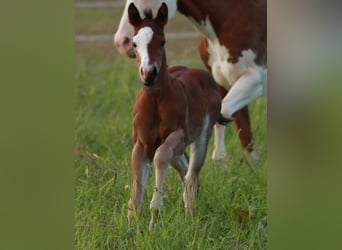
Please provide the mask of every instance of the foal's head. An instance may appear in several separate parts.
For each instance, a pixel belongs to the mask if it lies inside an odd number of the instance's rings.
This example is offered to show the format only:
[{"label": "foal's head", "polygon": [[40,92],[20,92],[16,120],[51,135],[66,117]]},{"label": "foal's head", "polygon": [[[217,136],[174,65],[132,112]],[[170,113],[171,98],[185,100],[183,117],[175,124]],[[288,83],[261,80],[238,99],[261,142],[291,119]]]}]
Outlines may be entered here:
[{"label": "foal's head", "polygon": [[163,29],[168,19],[168,9],[165,3],[161,5],[155,18],[153,19],[151,11],[145,11],[145,18],[141,19],[139,12],[135,5],[131,3],[128,8],[129,23],[130,21],[134,28],[133,45],[138,64],[140,77],[145,86],[153,86],[156,80],[163,62],[164,54],[165,37]]}]

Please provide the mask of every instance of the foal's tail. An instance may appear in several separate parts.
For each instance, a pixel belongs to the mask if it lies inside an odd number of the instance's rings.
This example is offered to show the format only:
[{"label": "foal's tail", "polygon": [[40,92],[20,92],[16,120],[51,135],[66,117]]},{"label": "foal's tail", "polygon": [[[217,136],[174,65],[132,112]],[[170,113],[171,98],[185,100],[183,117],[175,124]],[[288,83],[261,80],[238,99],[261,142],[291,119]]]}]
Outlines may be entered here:
[{"label": "foal's tail", "polygon": [[233,121],[233,119],[229,118],[225,118],[220,112],[220,115],[217,121],[219,124],[225,126],[229,124],[229,123]]}]

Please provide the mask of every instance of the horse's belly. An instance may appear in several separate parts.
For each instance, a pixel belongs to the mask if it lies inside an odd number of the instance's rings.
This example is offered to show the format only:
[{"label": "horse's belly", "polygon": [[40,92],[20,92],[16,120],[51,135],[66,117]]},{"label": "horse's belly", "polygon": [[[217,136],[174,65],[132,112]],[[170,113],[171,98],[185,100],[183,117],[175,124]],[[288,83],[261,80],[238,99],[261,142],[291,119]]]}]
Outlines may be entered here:
[{"label": "horse's belly", "polygon": [[259,72],[261,78],[266,78],[266,68],[258,65],[255,62],[256,54],[250,49],[241,51],[241,55],[236,63],[228,62],[230,57],[229,50],[225,46],[221,45],[217,39],[212,40],[208,40],[208,50],[209,56],[208,63],[212,70],[213,77],[217,83],[227,89],[231,88],[243,74],[251,70]]}]

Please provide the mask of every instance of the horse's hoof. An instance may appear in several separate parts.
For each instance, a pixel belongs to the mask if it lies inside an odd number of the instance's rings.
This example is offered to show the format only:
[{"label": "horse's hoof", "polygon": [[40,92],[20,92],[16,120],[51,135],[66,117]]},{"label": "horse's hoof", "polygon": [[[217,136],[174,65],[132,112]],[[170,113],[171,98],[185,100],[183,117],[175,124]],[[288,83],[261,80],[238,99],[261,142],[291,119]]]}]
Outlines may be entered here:
[{"label": "horse's hoof", "polygon": [[212,154],[212,159],[216,161],[223,161],[227,160],[227,154],[224,152],[217,152],[214,150]]},{"label": "horse's hoof", "polygon": [[246,150],[245,153],[247,160],[248,164],[251,166],[256,166],[259,160],[256,152],[254,151],[252,151],[250,152]]},{"label": "horse's hoof", "polygon": [[160,213],[159,209],[152,209],[151,212],[151,219],[149,225],[149,232],[152,232],[155,227],[155,225],[158,221],[159,223],[162,228],[163,226],[162,221],[160,219]]}]

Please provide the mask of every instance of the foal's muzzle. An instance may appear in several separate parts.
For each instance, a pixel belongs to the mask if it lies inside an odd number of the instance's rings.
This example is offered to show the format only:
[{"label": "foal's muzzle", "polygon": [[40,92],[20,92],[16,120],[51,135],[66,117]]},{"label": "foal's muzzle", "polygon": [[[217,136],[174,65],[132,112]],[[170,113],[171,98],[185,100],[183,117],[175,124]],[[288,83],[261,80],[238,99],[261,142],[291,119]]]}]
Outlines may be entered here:
[{"label": "foal's muzzle", "polygon": [[157,76],[157,69],[154,65],[150,71],[146,71],[143,69],[142,68],[140,73],[145,86],[150,87],[155,83]]}]

